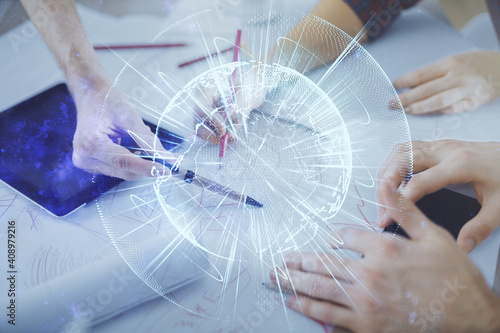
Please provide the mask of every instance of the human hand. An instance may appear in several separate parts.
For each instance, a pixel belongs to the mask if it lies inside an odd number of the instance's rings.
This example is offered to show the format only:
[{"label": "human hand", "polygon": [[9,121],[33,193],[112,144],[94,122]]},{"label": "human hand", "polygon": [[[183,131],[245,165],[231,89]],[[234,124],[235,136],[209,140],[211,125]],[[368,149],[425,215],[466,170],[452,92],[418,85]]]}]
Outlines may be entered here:
[{"label": "human hand", "polygon": [[[390,209],[387,214],[393,220],[399,222],[412,239],[408,239],[398,236],[355,228],[342,229],[339,233],[344,248],[358,252],[364,255],[361,259],[347,259],[334,254],[292,253],[285,257],[286,278],[277,275],[275,271],[271,271],[271,279],[283,288],[292,289],[296,292],[288,299],[287,306],[312,318],[326,323],[343,327],[356,332],[497,332],[500,328],[500,301],[487,286],[480,272],[447,232],[427,219],[409,199],[403,199],[402,209]],[[397,195],[393,194],[392,199],[394,205],[398,204]]]},{"label": "human hand", "polygon": [[[146,142],[149,147],[140,147],[153,155],[158,152],[163,159],[175,163],[177,156],[165,150],[158,139],[144,123],[139,115],[130,104],[125,96],[115,91],[106,98],[111,85],[106,79],[101,83],[90,88],[84,94],[74,94],[77,108],[77,127],[73,141],[73,163],[78,167],[92,173],[94,172],[128,180],[132,180],[144,176],[153,176],[153,162],[141,158],[131,152],[126,148],[119,145],[121,137],[127,136],[129,130]],[[150,151],[151,147],[155,147],[155,152]],[[164,165],[158,164],[159,171]]]},{"label": "human hand", "polygon": [[205,140],[213,143],[219,145],[221,139],[227,133],[229,142],[237,140],[237,131],[239,127],[243,125],[246,118],[251,111],[261,106],[265,100],[267,89],[264,83],[263,72],[263,67],[258,64],[254,64],[248,67],[238,67],[234,74],[228,77],[221,78],[217,78],[206,88],[201,89],[198,99],[199,103],[194,107],[195,113],[194,125],[197,135]]},{"label": "human hand", "polygon": [[[418,115],[432,112],[445,113],[457,113],[474,109],[495,99],[500,96],[500,90],[498,86],[500,82],[500,52],[482,51],[473,51],[448,57],[428,66],[419,69],[403,76],[394,82],[394,86],[397,91],[408,87],[411,89],[400,94],[399,98],[406,113]],[[390,106],[396,107],[396,101],[391,101]]]},{"label": "human hand", "polygon": [[478,200],[482,207],[479,213],[462,227],[457,239],[458,244],[468,253],[488,237],[500,224],[500,174],[497,169],[500,164],[500,143],[492,142],[470,142],[450,140],[440,140],[442,141],[427,142],[417,141],[413,142],[413,175],[408,183],[401,177],[405,172],[401,166],[397,146],[386,160],[378,176],[378,185],[377,196],[381,208],[379,222],[379,226],[383,228],[392,221],[385,215],[392,193],[402,185],[402,194],[413,202],[416,202],[423,197],[449,185],[460,184],[470,184],[473,189]]}]

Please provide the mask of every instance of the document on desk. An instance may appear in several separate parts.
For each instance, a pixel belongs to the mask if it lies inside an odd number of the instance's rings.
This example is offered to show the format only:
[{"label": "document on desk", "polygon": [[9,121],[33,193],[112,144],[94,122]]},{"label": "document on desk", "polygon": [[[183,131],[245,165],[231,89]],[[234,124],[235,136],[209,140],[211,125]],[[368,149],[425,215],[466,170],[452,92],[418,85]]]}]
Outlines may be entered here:
[{"label": "document on desk", "polygon": [[[77,226],[70,221],[63,221],[54,224],[42,217],[48,214],[37,207],[24,209],[18,217],[12,220],[17,222],[17,240],[18,248],[14,283],[18,289],[17,294],[16,325],[9,328],[8,332],[35,332],[44,326],[44,332],[54,331],[76,332],[111,318],[155,298],[168,297],[167,295],[202,278],[202,270],[207,264],[206,255],[186,241],[180,243],[154,271],[161,285],[161,293],[153,289],[137,276],[113,246],[105,251],[98,244],[106,244],[98,227],[89,221],[82,225]],[[144,250],[140,255],[143,260],[152,262],[157,253],[176,237],[175,231],[165,231],[160,234],[146,240],[146,244],[136,244]],[[11,205],[19,205],[23,202],[0,189],[0,203],[9,203],[8,198],[12,198]],[[105,242],[92,242],[93,235]],[[31,225],[31,230],[23,227],[29,221]],[[7,322],[2,320],[0,327],[6,328]],[[66,229],[61,233],[54,231],[59,228]],[[66,228],[62,224],[70,224],[72,228]],[[63,233],[69,229],[73,232]],[[99,219],[94,220],[100,223]]]}]

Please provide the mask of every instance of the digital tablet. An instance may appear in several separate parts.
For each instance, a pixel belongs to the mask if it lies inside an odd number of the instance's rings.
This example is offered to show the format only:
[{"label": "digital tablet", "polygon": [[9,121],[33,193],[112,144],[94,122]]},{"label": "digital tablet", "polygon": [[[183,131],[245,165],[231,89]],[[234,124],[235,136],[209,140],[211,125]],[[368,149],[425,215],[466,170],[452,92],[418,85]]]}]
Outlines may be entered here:
[{"label": "digital tablet", "polygon": [[[72,159],[72,142],[76,127],[76,107],[66,85],[59,84],[0,113],[0,179],[12,188],[56,216],[64,216],[84,205],[124,180],[100,175],[95,176],[74,166]],[[174,150],[184,139],[160,128],[158,135],[164,147],[169,150]],[[145,122],[153,131],[157,130],[153,124]]]},{"label": "digital tablet", "polygon": [[[417,202],[417,206],[430,220],[444,228],[452,234],[452,236],[456,239],[462,227],[479,213],[481,206],[476,199],[445,188],[424,197]],[[403,236],[408,237],[405,231],[395,223],[391,223],[384,231],[392,232]]]}]

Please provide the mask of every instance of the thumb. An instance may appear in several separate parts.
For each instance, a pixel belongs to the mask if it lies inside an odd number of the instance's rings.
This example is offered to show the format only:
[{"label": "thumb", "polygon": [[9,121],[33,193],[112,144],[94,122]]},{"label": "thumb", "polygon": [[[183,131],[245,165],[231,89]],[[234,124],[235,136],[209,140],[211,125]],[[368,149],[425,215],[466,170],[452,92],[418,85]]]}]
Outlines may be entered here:
[{"label": "thumb", "polygon": [[465,183],[469,180],[464,177],[462,172],[457,172],[455,167],[451,166],[447,163],[441,163],[437,165],[421,172],[413,176],[402,192],[405,197],[409,198],[412,202],[416,202],[426,195],[433,193],[447,186],[457,184]]},{"label": "thumb", "polygon": [[479,213],[472,219],[463,226],[458,235],[457,242],[464,251],[469,252],[486,239],[494,230],[500,226],[500,208],[495,202],[495,200],[489,200],[489,204],[485,202]]}]

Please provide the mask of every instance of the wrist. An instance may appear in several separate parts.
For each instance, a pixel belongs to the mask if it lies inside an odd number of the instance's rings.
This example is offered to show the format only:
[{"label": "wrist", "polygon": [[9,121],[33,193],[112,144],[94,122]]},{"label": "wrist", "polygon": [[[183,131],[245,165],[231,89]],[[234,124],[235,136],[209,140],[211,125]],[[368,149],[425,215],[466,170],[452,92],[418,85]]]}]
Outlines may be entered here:
[{"label": "wrist", "polygon": [[74,43],[66,53],[66,55],[61,63],[61,68],[66,78],[68,86],[75,100],[78,100],[93,92],[100,91],[103,89],[108,89],[110,85],[110,82],[104,70],[100,64],[94,51],[90,43],[84,43],[89,45],[76,46]]},{"label": "wrist", "polygon": [[495,300],[493,305],[492,303],[490,319],[491,317],[490,323],[487,328],[489,333],[490,332],[500,332],[500,298],[495,296]]},{"label": "wrist", "polygon": [[86,63],[82,63],[65,72],[65,75],[69,89],[75,100],[79,100],[92,93],[101,91],[104,89],[108,90],[111,84],[106,74],[99,64]]}]

